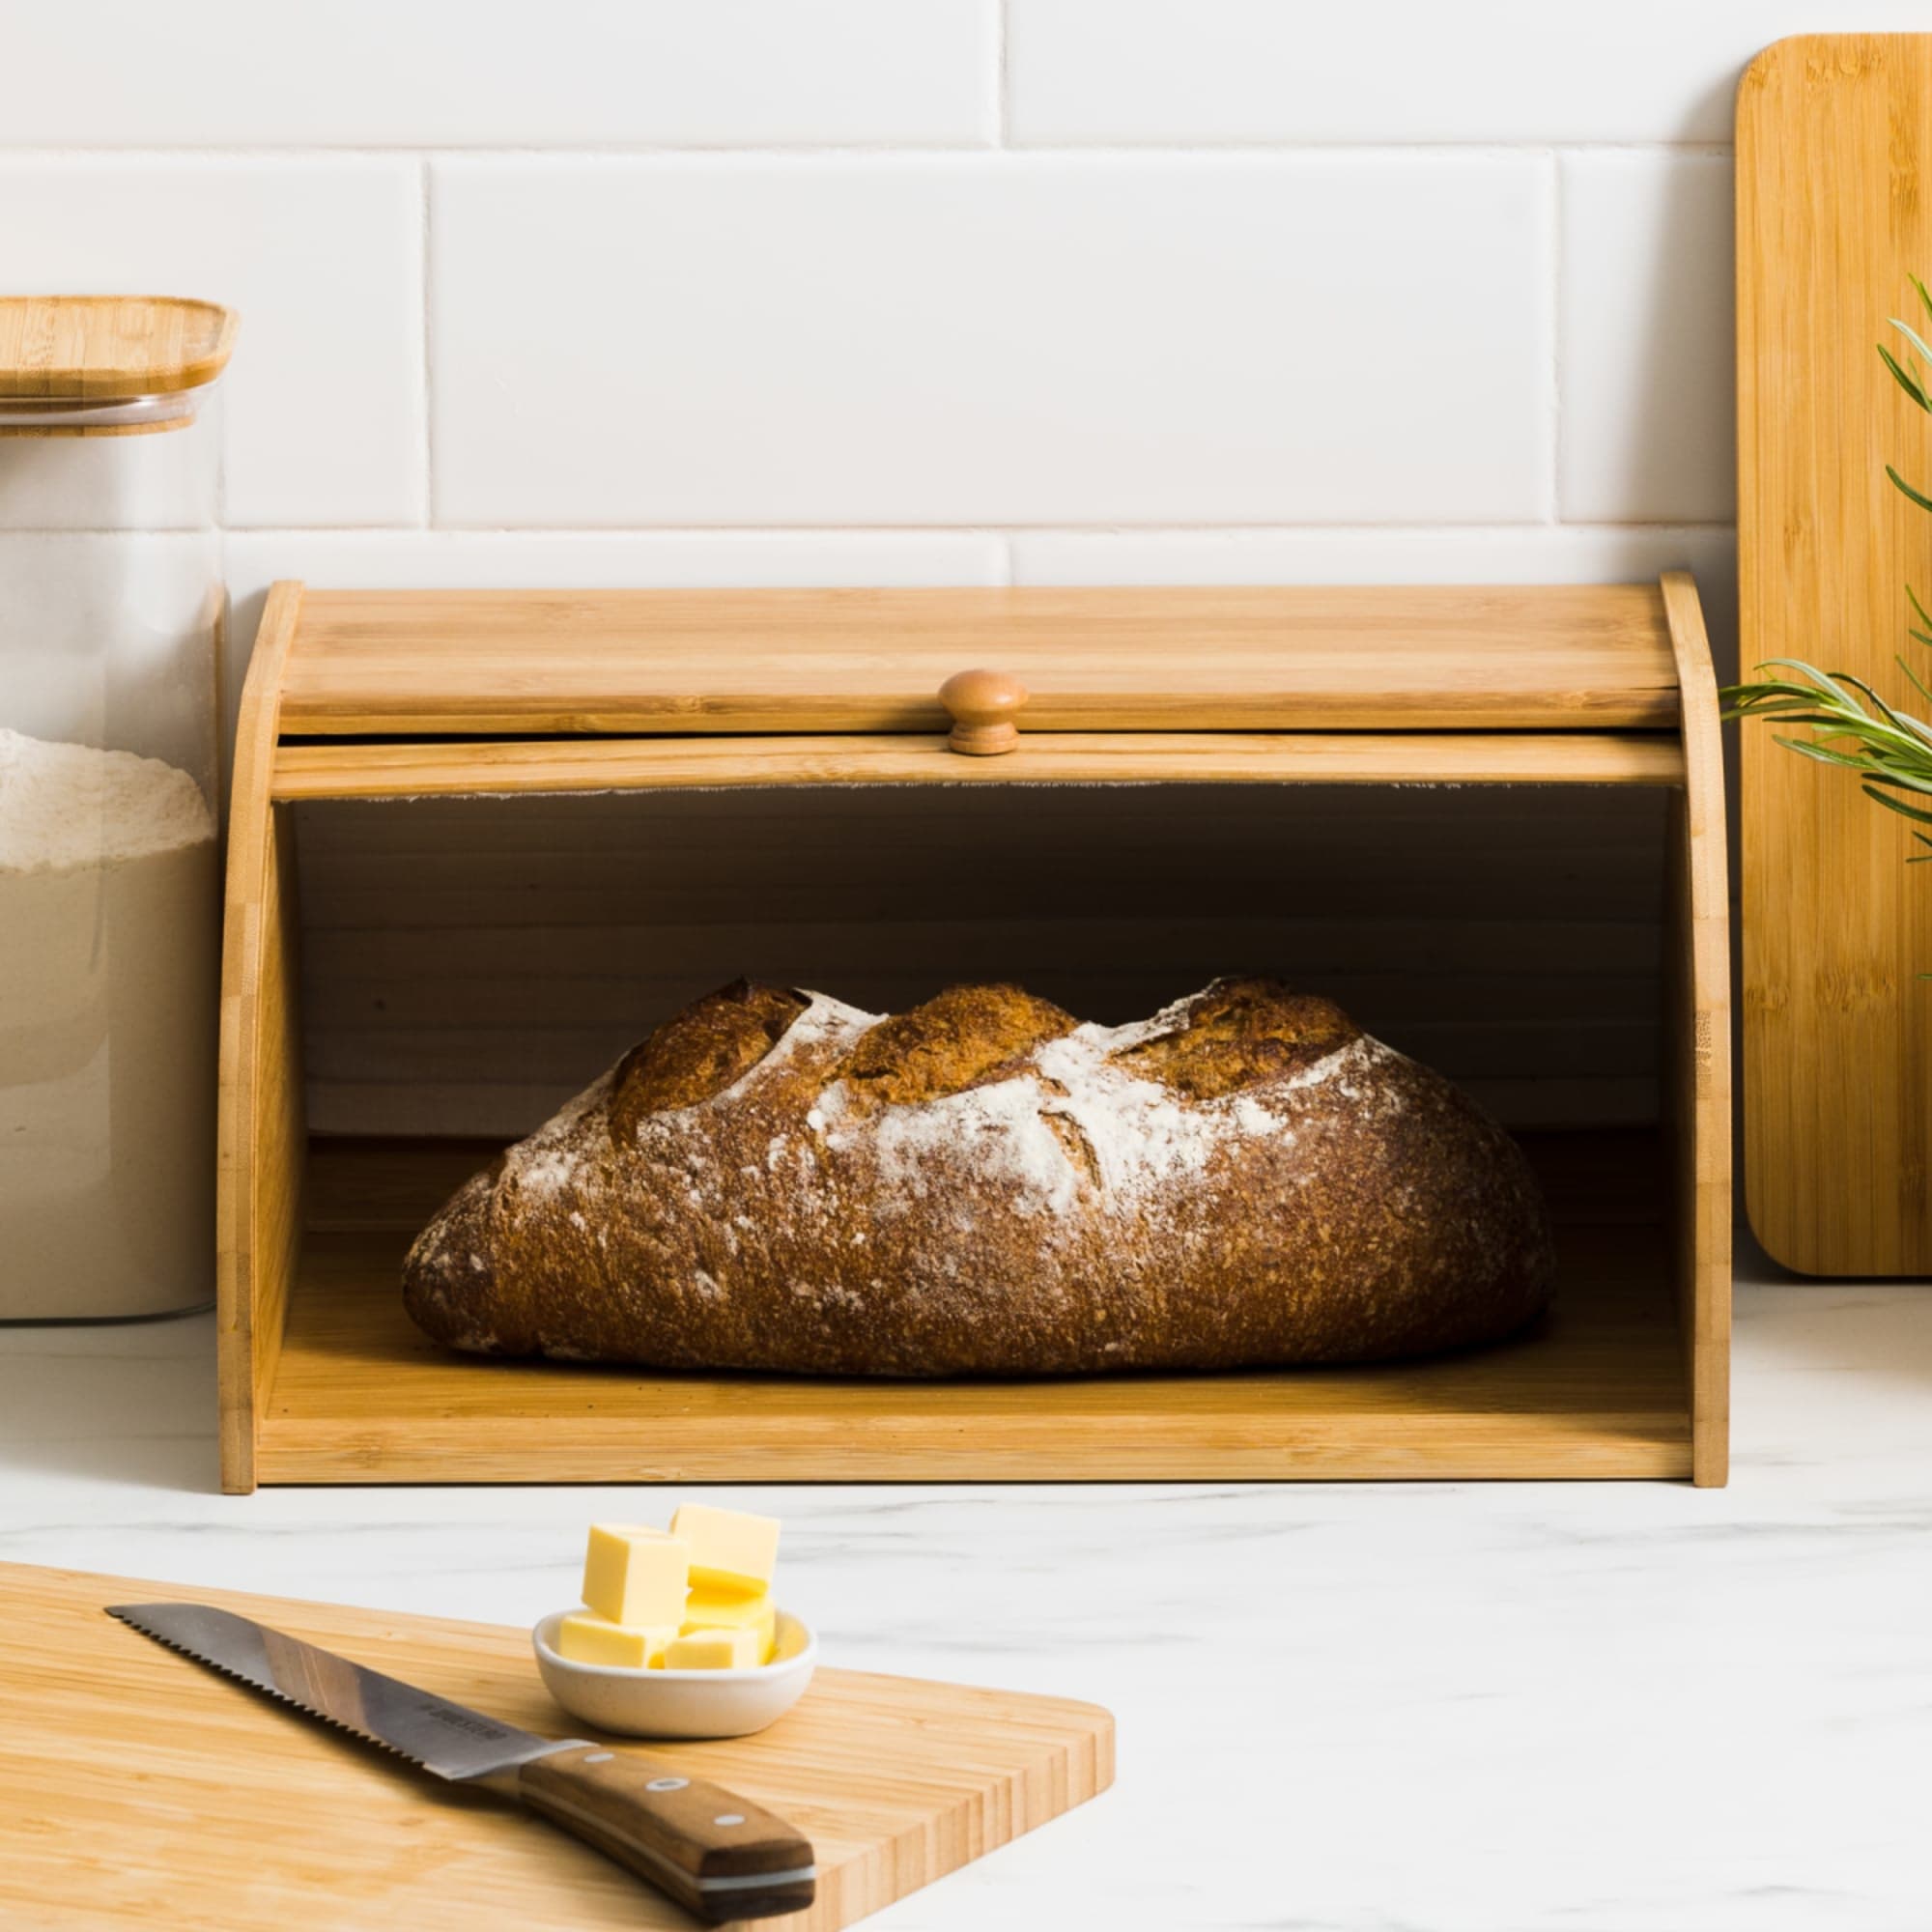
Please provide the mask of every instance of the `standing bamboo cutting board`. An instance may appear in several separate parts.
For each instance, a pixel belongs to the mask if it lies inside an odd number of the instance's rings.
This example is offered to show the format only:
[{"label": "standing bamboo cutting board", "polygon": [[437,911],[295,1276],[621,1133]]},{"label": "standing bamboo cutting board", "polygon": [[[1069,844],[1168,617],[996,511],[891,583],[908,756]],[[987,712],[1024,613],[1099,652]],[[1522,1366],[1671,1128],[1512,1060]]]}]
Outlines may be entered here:
[{"label": "standing bamboo cutting board", "polygon": [[[1907,274],[1932,279],[1932,36],[1825,35],[1780,41],[1753,62],[1741,87],[1737,130],[1741,639],[1743,668],[1780,655],[1860,674],[1907,710],[1922,711],[1893,657],[1904,652],[1932,679],[1932,653],[1908,640],[1906,583],[1932,599],[1932,520],[1887,481],[1885,465],[1932,489],[1932,436],[1882,366],[1875,344],[1903,349],[1887,318],[1925,321]],[[1914,851],[1905,821],[1871,805],[1850,774],[1830,772],[1776,744],[1772,730],[1754,724],[1742,731],[1746,1178],[1750,1225],[1779,1263],[1817,1275],[1932,1272],[1927,1156],[1932,1138],[1932,985],[1915,977],[1932,969],[1932,874],[1904,864]]]},{"label": "standing bamboo cutting board", "polygon": [[[61,1932],[206,1926],[225,1932],[590,1932],[692,1926],[696,1922],[602,1856],[511,1805],[453,1789],[164,1648],[102,1613],[106,1603],[190,1599],[218,1603],[539,1733],[585,1736],[543,1692],[524,1632],[0,1564],[0,1925]],[[777,1932],[834,1932],[1092,1798],[1112,1780],[1112,1718],[1092,1704],[821,1668],[804,1701],[769,1731],[748,1740],[639,1747],[742,1792],[783,1815],[812,1839],[821,1877],[810,1912],[756,1923]]]}]

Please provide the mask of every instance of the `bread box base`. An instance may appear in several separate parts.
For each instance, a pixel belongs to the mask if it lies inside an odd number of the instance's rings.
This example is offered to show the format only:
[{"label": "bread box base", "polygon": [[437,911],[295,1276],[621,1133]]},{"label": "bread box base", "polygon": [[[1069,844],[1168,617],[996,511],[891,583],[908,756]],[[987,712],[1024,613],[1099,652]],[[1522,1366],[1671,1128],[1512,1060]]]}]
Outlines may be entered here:
[{"label": "bread box base", "polygon": [[[273,591],[261,626],[238,731],[224,948],[219,1284],[223,1486],[322,1482],[1656,1478],[1726,1479],[1730,1295],[1728,945],[1717,699],[1694,587],[1681,573],[1659,585],[1423,590],[414,593]],[[1556,1214],[1560,1273],[1554,1313],[1515,1341],[1462,1356],[1363,1369],[941,1383],[681,1375],[467,1358],[438,1349],[403,1314],[397,1269],[410,1238],[449,1191],[494,1151],[485,1143],[313,1140],[304,1100],[296,809],[303,802],[677,788],[1170,783],[1651,787],[1664,792],[1657,1130],[1532,1136]],[[949,752],[935,694],[948,673],[977,664],[1010,669],[1033,690],[1017,748],[1005,757]]]},{"label": "bread box base", "polygon": [[1563,1133],[1526,1139],[1552,1204],[1564,1268],[1553,1314],[1519,1340],[1458,1356],[1360,1369],[931,1383],[729,1375],[677,1375],[455,1356],[429,1340],[404,1315],[396,1282],[406,1245],[447,1192],[496,1151],[487,1145],[318,1140],[308,1158],[309,1221],[275,1374],[259,1420],[255,1474],[262,1483],[879,1481],[1160,1479],[1684,1478],[1692,1474],[1690,1411],[1673,1299],[1662,1149],[1654,1134]]}]

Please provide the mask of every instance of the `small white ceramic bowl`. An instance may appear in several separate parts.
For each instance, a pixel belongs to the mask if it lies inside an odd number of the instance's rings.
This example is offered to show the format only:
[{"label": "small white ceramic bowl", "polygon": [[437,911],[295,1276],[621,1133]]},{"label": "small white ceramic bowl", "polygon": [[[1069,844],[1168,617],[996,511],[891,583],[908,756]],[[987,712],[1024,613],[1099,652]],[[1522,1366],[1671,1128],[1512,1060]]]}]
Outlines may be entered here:
[{"label": "small white ceramic bowl", "polygon": [[777,1613],[775,1655],[767,1664],[738,1668],[679,1669],[590,1664],[564,1659],[554,1648],[557,1628],[568,1611],[553,1612],[534,1627],[533,1647],[541,1677],[553,1697],[565,1711],[599,1730],[662,1739],[715,1739],[747,1735],[764,1729],[792,1708],[804,1694],[815,1668],[816,1638],[803,1620],[781,1610]]}]

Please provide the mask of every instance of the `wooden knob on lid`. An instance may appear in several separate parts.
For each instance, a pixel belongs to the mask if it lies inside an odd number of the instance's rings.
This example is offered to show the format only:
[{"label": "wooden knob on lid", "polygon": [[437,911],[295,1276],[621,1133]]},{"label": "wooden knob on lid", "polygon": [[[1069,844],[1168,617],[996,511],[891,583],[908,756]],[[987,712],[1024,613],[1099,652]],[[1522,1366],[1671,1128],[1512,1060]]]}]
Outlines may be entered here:
[{"label": "wooden knob on lid", "polygon": [[1028,689],[1016,676],[991,669],[974,668],[953,674],[940,688],[939,697],[954,721],[948,740],[951,751],[973,755],[995,755],[1010,752],[1018,742],[1017,717],[1029,698]]}]

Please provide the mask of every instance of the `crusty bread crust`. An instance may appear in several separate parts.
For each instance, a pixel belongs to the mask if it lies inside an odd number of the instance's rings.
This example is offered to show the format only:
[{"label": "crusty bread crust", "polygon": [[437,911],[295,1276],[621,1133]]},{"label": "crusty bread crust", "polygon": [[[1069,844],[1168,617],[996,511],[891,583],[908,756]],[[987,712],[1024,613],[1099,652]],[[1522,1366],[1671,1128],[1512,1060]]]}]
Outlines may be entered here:
[{"label": "crusty bread crust", "polygon": [[435,1338],[468,1351],[672,1367],[929,1377],[1348,1362],[1431,1352],[1505,1336],[1546,1306],[1554,1265],[1548,1218],[1516,1143],[1443,1078],[1361,1033],[1335,1006],[1262,980],[1224,980],[1133,1026],[1099,1028],[1009,986],[958,987],[899,1017],[879,1019],[819,995],[738,982],[679,1012],[535,1134],[461,1188],[413,1244],[403,1268],[408,1312]]}]

